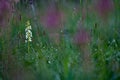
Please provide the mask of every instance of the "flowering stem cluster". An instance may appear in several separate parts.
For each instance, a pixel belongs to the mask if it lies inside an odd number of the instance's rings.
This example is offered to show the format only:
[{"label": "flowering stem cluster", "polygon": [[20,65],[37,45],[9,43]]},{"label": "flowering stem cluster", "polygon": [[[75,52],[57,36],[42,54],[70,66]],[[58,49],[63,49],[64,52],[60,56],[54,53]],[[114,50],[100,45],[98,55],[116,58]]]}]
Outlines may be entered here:
[{"label": "flowering stem cluster", "polygon": [[27,20],[26,25],[25,34],[26,32],[25,38],[26,38],[25,42],[28,43],[28,54],[29,52],[29,42],[32,42],[32,30],[31,32],[32,29],[30,23],[30,21],[28,21]]},{"label": "flowering stem cluster", "polygon": [[26,31],[26,38],[25,42],[27,43],[28,42],[32,42],[32,30],[31,32],[32,29],[29,21],[27,21],[26,26],[25,33]]}]

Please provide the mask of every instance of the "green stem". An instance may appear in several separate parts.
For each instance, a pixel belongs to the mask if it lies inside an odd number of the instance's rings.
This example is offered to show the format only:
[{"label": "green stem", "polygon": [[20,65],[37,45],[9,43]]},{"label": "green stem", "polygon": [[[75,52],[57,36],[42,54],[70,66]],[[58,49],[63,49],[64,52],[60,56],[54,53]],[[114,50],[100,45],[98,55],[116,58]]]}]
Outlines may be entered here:
[{"label": "green stem", "polygon": [[29,41],[28,44],[28,54],[29,52],[29,47],[30,49],[29,45]]}]

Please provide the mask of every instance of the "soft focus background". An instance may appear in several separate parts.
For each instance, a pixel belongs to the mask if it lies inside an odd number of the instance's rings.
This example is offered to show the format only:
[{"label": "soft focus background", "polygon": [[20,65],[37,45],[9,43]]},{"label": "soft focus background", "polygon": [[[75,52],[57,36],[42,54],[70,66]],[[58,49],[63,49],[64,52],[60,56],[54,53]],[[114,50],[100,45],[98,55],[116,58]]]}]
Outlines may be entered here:
[{"label": "soft focus background", "polygon": [[[0,80],[120,80],[120,0],[0,0]],[[33,40],[30,42],[25,42],[26,38],[26,22],[29,21],[32,28],[31,31],[32,35],[31,39]]]}]

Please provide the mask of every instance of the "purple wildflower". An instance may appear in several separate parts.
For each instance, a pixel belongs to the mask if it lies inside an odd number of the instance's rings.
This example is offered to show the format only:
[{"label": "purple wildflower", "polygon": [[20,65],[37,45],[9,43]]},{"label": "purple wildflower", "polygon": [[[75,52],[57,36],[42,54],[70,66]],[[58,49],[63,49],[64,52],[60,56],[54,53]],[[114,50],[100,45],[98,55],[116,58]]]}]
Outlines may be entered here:
[{"label": "purple wildflower", "polygon": [[11,8],[10,5],[9,1],[7,0],[0,0],[0,25],[4,26],[2,25],[4,25],[7,20],[8,22],[8,17],[10,16],[8,16]]},{"label": "purple wildflower", "polygon": [[57,8],[51,7],[46,10],[48,11],[45,11],[45,15],[41,18],[42,23],[45,28],[49,30],[56,30],[57,28],[57,31],[60,27],[60,25],[62,21],[63,13],[59,10],[55,9]]},{"label": "purple wildflower", "polygon": [[113,2],[110,0],[98,0],[96,8],[97,8],[98,13],[100,16],[105,18],[112,10],[113,8]]},{"label": "purple wildflower", "polygon": [[80,45],[85,45],[89,43],[90,41],[90,36],[88,32],[84,29],[80,29],[75,35],[73,38],[75,42],[75,44]]}]

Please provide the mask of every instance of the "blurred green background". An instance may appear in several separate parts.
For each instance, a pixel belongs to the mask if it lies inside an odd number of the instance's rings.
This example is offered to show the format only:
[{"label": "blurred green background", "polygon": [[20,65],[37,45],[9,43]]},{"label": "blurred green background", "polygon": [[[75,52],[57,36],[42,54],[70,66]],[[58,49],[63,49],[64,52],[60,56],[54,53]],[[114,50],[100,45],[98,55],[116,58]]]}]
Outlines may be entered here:
[{"label": "blurred green background", "polygon": [[[0,0],[0,80],[120,80],[120,14],[120,0]],[[32,42],[25,42],[26,38],[26,33],[25,29],[27,28],[27,21],[31,22],[30,23],[32,36]]]}]

